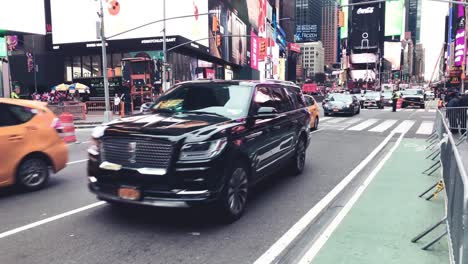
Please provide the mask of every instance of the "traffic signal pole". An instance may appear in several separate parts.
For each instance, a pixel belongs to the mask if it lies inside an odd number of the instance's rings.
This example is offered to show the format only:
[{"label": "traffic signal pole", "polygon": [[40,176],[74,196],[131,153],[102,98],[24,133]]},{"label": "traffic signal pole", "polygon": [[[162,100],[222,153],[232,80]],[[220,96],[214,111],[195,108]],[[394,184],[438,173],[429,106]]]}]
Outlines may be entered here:
[{"label": "traffic signal pole", "polygon": [[105,102],[104,123],[110,122],[112,119],[112,113],[110,109],[109,86],[107,72],[107,61],[106,42],[104,24],[104,13],[103,9],[102,0],[100,0],[100,14],[99,14],[101,22],[100,33],[102,49],[102,64],[104,84],[105,100]]}]

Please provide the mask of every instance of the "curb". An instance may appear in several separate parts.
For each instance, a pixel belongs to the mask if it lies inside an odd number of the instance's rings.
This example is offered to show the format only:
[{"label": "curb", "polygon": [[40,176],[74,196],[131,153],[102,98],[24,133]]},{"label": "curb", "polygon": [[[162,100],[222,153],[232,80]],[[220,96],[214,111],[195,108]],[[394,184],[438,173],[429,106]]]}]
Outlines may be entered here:
[{"label": "curb", "polygon": [[85,129],[90,128],[94,128],[100,124],[96,124],[94,125],[81,125],[75,126],[75,130]]}]

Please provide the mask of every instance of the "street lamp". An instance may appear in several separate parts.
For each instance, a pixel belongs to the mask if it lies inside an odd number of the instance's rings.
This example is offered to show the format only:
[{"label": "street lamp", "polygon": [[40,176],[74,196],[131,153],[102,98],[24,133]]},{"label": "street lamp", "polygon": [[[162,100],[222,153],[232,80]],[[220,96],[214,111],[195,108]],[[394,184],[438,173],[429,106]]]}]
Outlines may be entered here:
[{"label": "street lamp", "polygon": [[102,48],[102,63],[103,71],[104,87],[105,99],[105,103],[104,122],[106,123],[111,121],[112,119],[112,113],[110,110],[109,86],[108,82],[107,69],[107,61],[106,42],[104,24],[104,14],[102,0],[99,0],[99,6],[100,12],[98,12],[98,16],[100,17],[100,36]]}]

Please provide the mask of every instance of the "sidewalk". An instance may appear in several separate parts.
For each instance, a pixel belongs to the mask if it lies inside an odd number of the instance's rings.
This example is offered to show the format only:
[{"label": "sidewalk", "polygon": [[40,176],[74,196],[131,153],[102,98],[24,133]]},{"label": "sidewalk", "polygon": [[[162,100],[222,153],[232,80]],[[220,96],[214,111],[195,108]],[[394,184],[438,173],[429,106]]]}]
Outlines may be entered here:
[{"label": "sidewalk", "polygon": [[340,224],[317,255],[312,263],[316,264],[343,263],[349,264],[392,263],[438,264],[449,263],[447,237],[444,238],[426,252],[420,248],[445,231],[445,225],[441,225],[434,231],[414,245],[410,240],[415,236],[444,217],[444,199],[442,195],[431,201],[416,197],[422,192],[438,180],[441,176],[428,176],[420,173],[431,165],[431,161],[425,160],[428,153],[425,149],[425,140],[411,139],[404,139],[393,154]]},{"label": "sidewalk", "polygon": [[[104,118],[103,114],[94,115],[90,114],[86,116],[86,120],[77,120],[74,122],[75,126],[76,129],[91,128],[95,127],[103,123],[104,119]],[[113,115],[113,119],[117,119],[120,117],[117,115]]]}]

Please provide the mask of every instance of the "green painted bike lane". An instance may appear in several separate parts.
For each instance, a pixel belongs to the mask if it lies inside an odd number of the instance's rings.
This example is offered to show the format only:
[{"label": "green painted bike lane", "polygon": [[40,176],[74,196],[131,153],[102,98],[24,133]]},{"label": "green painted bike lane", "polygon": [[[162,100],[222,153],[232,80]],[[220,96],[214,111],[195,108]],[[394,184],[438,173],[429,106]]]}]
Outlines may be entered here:
[{"label": "green painted bike lane", "polygon": [[429,202],[416,196],[437,181],[438,177],[424,175],[421,172],[430,166],[432,161],[424,160],[429,153],[425,150],[425,141],[416,139],[404,139],[352,208],[313,260],[312,264],[351,264],[384,263],[413,264],[448,263],[448,247],[446,237],[437,243],[428,251],[419,249],[434,238],[443,233],[445,226],[443,225],[417,243],[411,243],[411,239],[425,229],[441,220],[444,216],[444,201],[442,195]]}]

